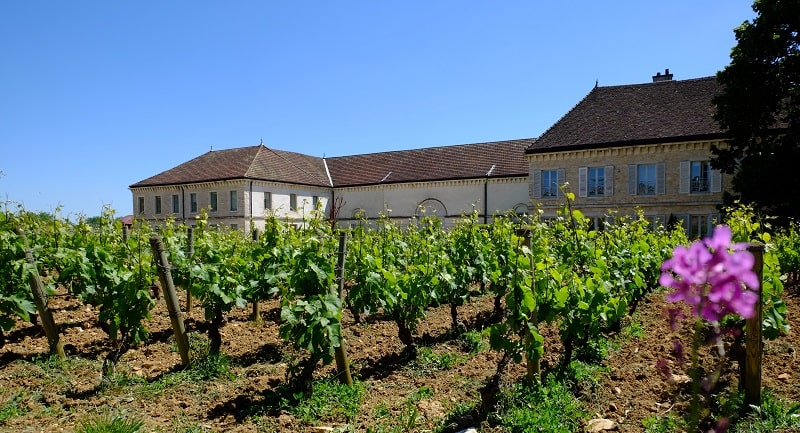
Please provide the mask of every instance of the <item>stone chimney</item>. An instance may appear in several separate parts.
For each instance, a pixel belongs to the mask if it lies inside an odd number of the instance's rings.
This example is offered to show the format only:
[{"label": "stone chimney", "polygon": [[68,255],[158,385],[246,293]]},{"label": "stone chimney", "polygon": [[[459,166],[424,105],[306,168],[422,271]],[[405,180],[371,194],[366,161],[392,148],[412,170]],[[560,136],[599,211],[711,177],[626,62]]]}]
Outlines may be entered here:
[{"label": "stone chimney", "polygon": [[673,79],[673,74],[670,73],[668,68],[664,70],[666,71],[665,72],[662,76],[661,72],[659,72],[654,76],[652,76],[653,83],[654,82],[669,81]]}]

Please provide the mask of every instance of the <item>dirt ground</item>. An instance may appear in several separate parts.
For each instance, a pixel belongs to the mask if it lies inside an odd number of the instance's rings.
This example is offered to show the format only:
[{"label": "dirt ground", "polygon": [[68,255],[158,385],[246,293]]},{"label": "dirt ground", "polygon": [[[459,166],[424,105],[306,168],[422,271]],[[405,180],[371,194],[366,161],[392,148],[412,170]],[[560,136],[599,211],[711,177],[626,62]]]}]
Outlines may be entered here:
[{"label": "dirt ground", "polygon": [[[322,422],[314,428],[306,426],[285,411],[266,413],[260,417],[249,416],[280,384],[285,383],[287,364],[295,354],[278,336],[279,308],[277,301],[262,302],[262,324],[249,321],[249,308],[232,311],[222,331],[222,351],[230,357],[234,378],[210,380],[199,386],[174,386],[163,392],[144,396],[119,389],[100,389],[100,366],[110,347],[106,334],[96,326],[97,312],[64,293],[59,293],[49,302],[73,366],[70,375],[44,371],[35,360],[47,351],[46,340],[37,327],[22,323],[7,335],[6,345],[0,349],[0,407],[24,389],[24,413],[0,423],[0,431],[27,432],[50,432],[73,431],[80,421],[93,414],[115,411],[144,419],[146,431],[181,432],[185,431],[278,432],[327,431],[342,424]],[[353,429],[364,432],[368,426],[402,416],[411,395],[427,386],[427,396],[415,402],[419,417],[415,431],[431,431],[453,409],[480,401],[479,389],[495,371],[501,355],[486,348],[471,357],[451,334],[449,307],[431,309],[417,334],[420,345],[430,347],[434,353],[458,352],[464,355],[453,368],[419,374],[402,355],[403,347],[397,337],[397,325],[376,315],[356,326],[347,312],[344,318],[344,330],[354,377],[364,384],[366,396]],[[643,432],[642,420],[651,415],[684,414],[687,385],[667,382],[656,367],[660,358],[670,359],[673,339],[686,335],[670,329],[664,311],[663,293],[654,295],[642,302],[631,321],[639,325],[643,334],[612,337],[617,342],[603,366],[598,382],[578,393],[593,417],[616,420],[619,432]],[[789,307],[790,334],[764,344],[763,385],[780,397],[800,402],[800,376],[796,355],[800,339],[800,297],[797,289],[788,290],[784,298]],[[164,303],[160,300],[147,327],[152,332],[148,342],[126,353],[119,362],[118,372],[152,383],[179,368],[180,357],[173,347],[172,331]],[[468,329],[480,329],[492,308],[492,298],[486,296],[458,310]],[[545,370],[557,365],[562,349],[555,330],[546,330],[546,354],[542,364]],[[196,331],[204,326],[202,309],[197,306],[184,315],[188,331]],[[503,376],[505,384],[522,380],[526,366],[511,364]],[[473,426],[485,432],[502,431],[467,417],[456,428]],[[332,376],[334,369],[330,366],[318,370],[319,377]]]}]

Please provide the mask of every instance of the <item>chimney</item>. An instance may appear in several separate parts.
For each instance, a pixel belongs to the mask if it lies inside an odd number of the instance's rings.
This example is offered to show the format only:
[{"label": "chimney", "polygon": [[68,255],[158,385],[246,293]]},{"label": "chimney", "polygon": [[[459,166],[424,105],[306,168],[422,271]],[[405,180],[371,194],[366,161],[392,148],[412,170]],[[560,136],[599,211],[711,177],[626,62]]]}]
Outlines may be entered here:
[{"label": "chimney", "polygon": [[664,70],[666,71],[665,72],[663,76],[659,71],[655,76],[652,76],[653,83],[654,82],[671,81],[674,75],[670,73],[668,68]]}]

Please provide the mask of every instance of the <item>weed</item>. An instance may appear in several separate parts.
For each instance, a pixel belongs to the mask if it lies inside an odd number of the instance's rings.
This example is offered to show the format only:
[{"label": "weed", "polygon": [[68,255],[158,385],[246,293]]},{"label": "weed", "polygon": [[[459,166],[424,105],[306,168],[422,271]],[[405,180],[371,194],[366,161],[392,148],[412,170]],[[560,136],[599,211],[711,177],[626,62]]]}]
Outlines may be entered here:
[{"label": "weed", "polygon": [[137,418],[127,418],[120,414],[111,415],[107,414],[102,414],[88,420],[80,422],[80,426],[77,431],[79,433],[135,433],[139,432],[143,425],[143,421]]},{"label": "weed", "polygon": [[433,397],[433,390],[427,386],[423,386],[418,389],[409,395],[407,401],[413,404],[425,399]]},{"label": "weed", "polygon": [[568,388],[558,381],[546,381],[545,383],[528,386],[516,384],[502,391],[500,397],[497,411],[490,416],[490,421],[500,424],[509,432],[518,433],[536,431],[559,432],[569,432],[580,431],[585,414],[581,408],[580,402],[573,396]]},{"label": "weed", "polygon": [[628,338],[643,338],[645,335],[644,329],[639,322],[632,321],[631,323],[626,326],[623,330],[623,337]]},{"label": "weed", "polygon": [[23,398],[22,394],[18,393],[11,395],[6,390],[0,397],[0,424],[3,424],[7,420],[23,415],[26,411],[21,407]]},{"label": "weed", "polygon": [[466,357],[455,353],[446,352],[442,353],[434,353],[432,349],[428,347],[419,347],[417,357],[411,362],[407,368],[412,372],[419,375],[427,375],[437,371],[448,370],[465,361]]},{"label": "weed", "polygon": [[773,393],[768,390],[762,394],[762,402],[761,406],[752,406],[748,415],[737,422],[730,431],[733,433],[764,433],[778,431],[796,431],[800,430],[800,403],[796,403],[790,404],[777,398]]},{"label": "weed", "polygon": [[652,415],[642,420],[642,424],[645,433],[672,433],[684,431],[686,426],[684,421],[673,414],[669,414],[665,416]]},{"label": "weed", "polygon": [[333,379],[314,381],[313,392],[310,398],[301,401],[295,406],[288,409],[291,414],[304,422],[312,424],[323,419],[329,422],[350,422],[357,417],[363,397],[365,388],[361,382],[355,381],[352,386],[344,385]]},{"label": "weed", "polygon": [[474,355],[482,351],[486,346],[486,344],[483,340],[483,333],[476,331],[468,331],[461,334],[460,342],[463,350],[467,352],[471,355]]}]

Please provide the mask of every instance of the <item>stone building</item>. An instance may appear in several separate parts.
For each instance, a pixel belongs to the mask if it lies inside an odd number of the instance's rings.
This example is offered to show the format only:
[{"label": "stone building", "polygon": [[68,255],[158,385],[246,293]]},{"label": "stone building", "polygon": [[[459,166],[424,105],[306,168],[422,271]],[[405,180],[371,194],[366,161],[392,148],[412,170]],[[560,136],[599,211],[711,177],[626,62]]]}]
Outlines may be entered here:
[{"label": "stone building", "polygon": [[552,217],[564,201],[559,185],[567,184],[566,189],[576,196],[574,206],[579,209],[597,225],[609,214],[633,214],[640,209],[652,222],[680,221],[691,237],[708,233],[714,221],[719,219],[718,207],[722,202],[723,191],[729,187],[730,180],[710,166],[711,146],[724,145],[723,134],[713,117],[714,109],[712,98],[719,89],[714,77],[674,81],[668,71],[653,77],[653,83],[602,87],[596,87],[526,150],[532,206],[541,208],[545,217]]},{"label": "stone building", "polygon": [[259,146],[212,151],[130,186],[137,217],[153,222],[169,218],[189,224],[205,209],[211,225],[224,225],[247,231],[252,227],[263,228],[265,216],[274,215],[298,225],[315,210],[346,225],[363,218],[374,220],[384,215],[404,221],[421,213],[439,216],[447,226],[466,213],[477,210],[485,222],[495,214],[517,209],[521,214],[528,211],[527,167],[523,156],[525,149],[533,143],[533,139],[525,139],[327,158],[321,158]]},{"label": "stone building", "polygon": [[221,224],[248,231],[250,226],[263,227],[265,215],[272,214],[299,225],[315,208],[345,225],[362,218],[375,219],[383,215],[404,220],[420,214],[436,215],[449,225],[463,214],[476,211],[486,223],[494,216],[509,211],[520,213],[540,210],[545,218],[553,217],[564,202],[562,187],[576,195],[575,205],[597,226],[609,215],[631,215],[640,211],[655,223],[681,222],[692,237],[708,233],[718,216],[723,192],[730,187],[730,180],[710,167],[711,146],[724,144],[722,132],[714,120],[712,98],[720,90],[713,77],[676,81],[668,71],[653,77],[653,83],[596,87],[538,139],[523,139],[325,158],[268,148],[263,145],[207,152],[185,163],[130,186],[137,216],[153,222],[170,217],[190,224],[202,208],[208,211],[210,224]]}]

